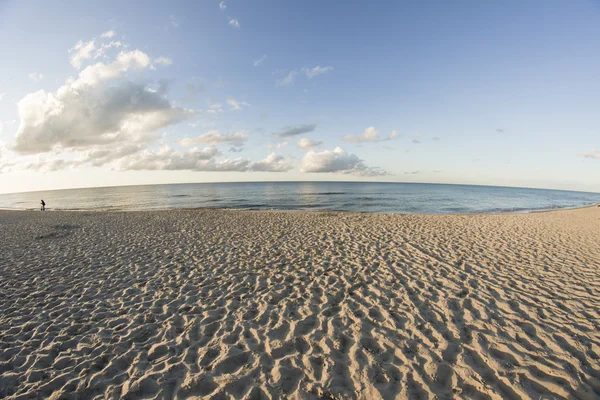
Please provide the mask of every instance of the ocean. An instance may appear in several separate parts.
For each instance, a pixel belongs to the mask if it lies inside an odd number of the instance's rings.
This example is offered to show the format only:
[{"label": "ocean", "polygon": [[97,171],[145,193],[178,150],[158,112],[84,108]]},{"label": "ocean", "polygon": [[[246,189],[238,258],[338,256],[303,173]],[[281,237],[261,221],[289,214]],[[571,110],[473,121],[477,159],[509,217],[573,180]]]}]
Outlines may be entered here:
[{"label": "ocean", "polygon": [[593,193],[538,189],[463,185],[404,183],[325,182],[249,182],[245,183],[203,183],[108,187],[31,192],[0,195],[0,209],[38,210],[41,198],[46,202],[48,211],[57,210],[107,210],[116,211],[179,209],[221,209],[307,211],[332,211],[382,213],[434,214],[514,213],[577,207],[600,203],[600,193]]}]

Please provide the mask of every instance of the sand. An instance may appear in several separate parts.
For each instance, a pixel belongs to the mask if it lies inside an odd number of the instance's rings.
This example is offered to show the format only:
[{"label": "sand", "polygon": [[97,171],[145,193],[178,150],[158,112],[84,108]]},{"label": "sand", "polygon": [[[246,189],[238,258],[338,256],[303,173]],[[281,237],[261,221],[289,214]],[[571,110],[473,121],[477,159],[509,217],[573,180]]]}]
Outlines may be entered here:
[{"label": "sand", "polygon": [[474,399],[567,398],[596,399],[600,397],[600,207],[517,215],[432,216],[214,211],[182,211],[107,213],[0,211],[0,396],[11,399],[34,398],[363,398]]}]

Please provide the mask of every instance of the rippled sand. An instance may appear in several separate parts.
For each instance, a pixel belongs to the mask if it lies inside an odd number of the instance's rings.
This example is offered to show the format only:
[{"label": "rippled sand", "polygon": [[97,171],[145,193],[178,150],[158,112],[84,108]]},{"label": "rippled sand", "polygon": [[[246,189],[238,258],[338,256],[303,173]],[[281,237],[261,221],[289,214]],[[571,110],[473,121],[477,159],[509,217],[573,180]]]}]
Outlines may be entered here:
[{"label": "rippled sand", "polygon": [[434,398],[572,398],[597,399],[600,395],[600,208],[594,207],[579,210],[517,215],[428,216],[212,211],[179,211],[118,213],[0,212],[0,397],[105,398]]}]

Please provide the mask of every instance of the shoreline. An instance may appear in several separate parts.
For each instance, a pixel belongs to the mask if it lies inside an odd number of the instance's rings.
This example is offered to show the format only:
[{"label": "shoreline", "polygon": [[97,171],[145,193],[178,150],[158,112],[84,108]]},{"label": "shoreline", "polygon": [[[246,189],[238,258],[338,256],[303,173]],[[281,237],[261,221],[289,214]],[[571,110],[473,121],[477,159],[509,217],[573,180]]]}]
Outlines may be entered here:
[{"label": "shoreline", "polygon": [[[545,213],[557,211],[563,211],[576,210],[596,207],[600,207],[600,202],[587,205],[570,207],[561,207],[500,212],[481,212],[459,213],[412,213],[400,212],[396,213],[384,212],[369,212],[334,210],[310,210],[302,209],[290,210],[268,209],[242,208],[176,208],[154,209],[63,209],[56,210],[51,208],[44,211],[45,212],[86,213],[84,212],[97,213],[119,213],[142,212],[158,212],[181,211],[225,211],[240,212],[307,213],[329,213],[371,215],[400,215],[423,216],[460,216],[483,215],[524,215],[538,213]],[[0,212],[42,212],[38,209],[31,208],[27,209],[0,208]]]}]

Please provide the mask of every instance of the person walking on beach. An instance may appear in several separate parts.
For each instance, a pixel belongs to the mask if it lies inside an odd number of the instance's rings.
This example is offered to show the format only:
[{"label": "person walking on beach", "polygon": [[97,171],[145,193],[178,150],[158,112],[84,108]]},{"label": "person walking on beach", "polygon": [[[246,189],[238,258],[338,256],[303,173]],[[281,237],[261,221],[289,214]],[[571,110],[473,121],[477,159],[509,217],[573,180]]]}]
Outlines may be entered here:
[{"label": "person walking on beach", "polygon": [[41,203],[41,211],[45,211],[45,208],[46,204],[42,198]]}]

